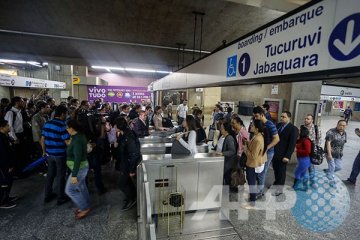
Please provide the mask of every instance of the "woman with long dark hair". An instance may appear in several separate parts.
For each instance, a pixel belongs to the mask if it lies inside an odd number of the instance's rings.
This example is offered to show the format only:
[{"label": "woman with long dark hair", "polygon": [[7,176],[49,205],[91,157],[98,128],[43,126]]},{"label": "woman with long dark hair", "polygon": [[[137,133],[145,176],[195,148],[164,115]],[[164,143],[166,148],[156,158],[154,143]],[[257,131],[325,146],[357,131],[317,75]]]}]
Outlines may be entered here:
[{"label": "woman with long dark hair", "polygon": [[222,147],[222,151],[217,154],[225,156],[224,157],[224,181],[223,181],[225,185],[230,185],[231,181],[231,174],[232,170],[236,164],[237,156],[237,149],[235,137],[234,138],[235,133],[233,132],[231,124],[227,122],[223,122],[220,127],[220,131],[222,136],[224,140]]},{"label": "woman with long dark hair", "polygon": [[155,130],[160,131],[166,131],[170,128],[167,128],[163,127],[163,123],[162,110],[161,106],[156,106],[154,110],[153,121]]},{"label": "woman with long dark hair", "polygon": [[255,119],[250,126],[250,130],[253,135],[252,139],[248,142],[243,140],[243,148],[245,153],[247,157],[246,166],[246,175],[247,181],[249,185],[250,194],[249,200],[250,204],[243,207],[248,208],[254,208],[255,204],[257,192],[256,177],[258,173],[262,172],[265,163],[267,159],[266,155],[267,145],[265,142],[266,136],[263,135],[266,133],[264,124],[259,120]]},{"label": "woman with long dark hair", "polygon": [[[310,159],[311,147],[311,141],[309,137],[309,131],[307,127],[303,126],[301,126],[300,130],[299,139],[297,140],[296,147],[296,153],[298,162],[297,166],[295,170],[295,177],[294,184],[293,186],[294,190],[300,190],[307,191],[308,186],[308,182],[307,169],[310,167],[311,163]],[[303,186],[303,188],[301,188],[301,183]]]},{"label": "woman with long dark hair", "polygon": [[71,173],[66,184],[65,191],[66,193],[77,206],[78,208],[75,212],[75,218],[79,219],[83,218],[87,216],[90,210],[90,198],[88,189],[86,183],[86,177],[89,169],[88,165],[87,156],[87,140],[86,136],[82,132],[81,126],[79,124],[76,120],[70,120],[67,124],[67,130],[71,137],[70,143],[67,149],[67,165],[71,171]]},{"label": "woman with long dark hair", "polygon": [[194,154],[198,152],[197,150],[196,141],[197,137],[196,130],[196,125],[195,118],[191,115],[187,115],[185,119],[182,124],[185,130],[185,133],[181,133],[177,135],[177,139],[181,144],[184,147],[189,150],[191,154]]}]

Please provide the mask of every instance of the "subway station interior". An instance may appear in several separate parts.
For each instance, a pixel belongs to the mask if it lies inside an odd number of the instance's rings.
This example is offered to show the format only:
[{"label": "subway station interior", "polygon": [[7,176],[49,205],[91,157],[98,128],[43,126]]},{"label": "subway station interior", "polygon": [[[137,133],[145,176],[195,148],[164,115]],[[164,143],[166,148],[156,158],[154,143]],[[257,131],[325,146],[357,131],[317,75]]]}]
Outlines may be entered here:
[{"label": "subway station interior", "polygon": [[359,239],[360,189],[356,179],[360,169],[360,0],[102,0],[73,1],[69,0],[36,1],[2,0],[0,4],[0,222],[0,239],[14,240],[127,239],[135,240],[176,239],[242,240],[253,239]]}]

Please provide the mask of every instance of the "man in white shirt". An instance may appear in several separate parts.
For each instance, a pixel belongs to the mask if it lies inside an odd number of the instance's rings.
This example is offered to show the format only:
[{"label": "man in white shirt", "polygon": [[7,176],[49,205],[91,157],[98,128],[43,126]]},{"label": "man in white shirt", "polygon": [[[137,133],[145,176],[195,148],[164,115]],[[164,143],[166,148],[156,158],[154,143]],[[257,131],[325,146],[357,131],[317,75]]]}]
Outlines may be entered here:
[{"label": "man in white shirt", "polygon": [[4,118],[6,120],[7,120],[10,126],[10,131],[9,135],[14,139],[16,143],[19,143],[21,137],[20,137],[24,130],[23,127],[23,120],[21,112],[21,108],[23,107],[24,100],[20,97],[16,96],[12,100],[13,107],[7,112]]},{"label": "man in white shirt", "polygon": [[178,123],[180,126],[186,117],[188,111],[187,100],[184,100],[183,103],[178,106],[177,111]]},{"label": "man in white shirt", "polygon": [[14,139],[15,143],[14,162],[14,171],[13,169],[14,175],[21,176],[21,171],[24,166],[25,168],[26,162],[23,162],[26,158],[24,150],[26,146],[23,145],[25,144],[24,137],[23,119],[22,115],[21,110],[24,106],[24,101],[21,97],[15,96],[17,97],[13,97],[11,101],[12,107],[6,114],[4,118],[9,123],[10,129],[9,136]]}]

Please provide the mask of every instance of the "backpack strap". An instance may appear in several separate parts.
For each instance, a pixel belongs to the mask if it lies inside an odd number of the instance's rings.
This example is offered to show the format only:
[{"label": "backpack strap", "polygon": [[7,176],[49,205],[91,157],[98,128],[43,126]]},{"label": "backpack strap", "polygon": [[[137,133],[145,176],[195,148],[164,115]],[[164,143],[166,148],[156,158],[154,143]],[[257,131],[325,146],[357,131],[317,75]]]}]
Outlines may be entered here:
[{"label": "backpack strap", "polygon": [[318,135],[319,137],[319,133],[318,126],[316,125],[314,125],[315,132],[315,136],[316,138],[314,139],[319,140],[318,137],[319,139]]}]

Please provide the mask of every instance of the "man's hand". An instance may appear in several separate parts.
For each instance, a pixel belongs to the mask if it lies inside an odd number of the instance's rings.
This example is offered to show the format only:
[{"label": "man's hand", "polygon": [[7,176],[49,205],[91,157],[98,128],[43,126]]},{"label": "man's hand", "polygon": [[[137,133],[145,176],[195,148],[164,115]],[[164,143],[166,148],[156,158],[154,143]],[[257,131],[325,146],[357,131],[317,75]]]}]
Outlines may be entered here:
[{"label": "man's hand", "polygon": [[135,173],[129,173],[130,178],[131,177],[133,177],[137,174]]},{"label": "man's hand", "polygon": [[289,161],[289,159],[288,158],[284,158],[281,160],[285,163],[288,163]]},{"label": "man's hand", "polygon": [[43,152],[42,157],[48,157],[48,154],[45,152]]},{"label": "man's hand", "polygon": [[77,177],[71,177],[71,183],[74,184],[74,185],[78,183],[78,181]]}]

